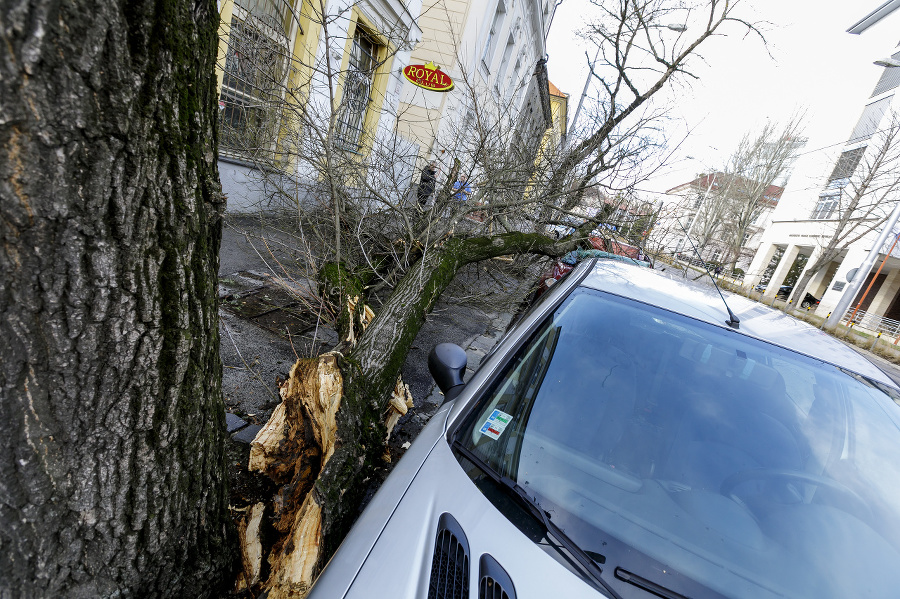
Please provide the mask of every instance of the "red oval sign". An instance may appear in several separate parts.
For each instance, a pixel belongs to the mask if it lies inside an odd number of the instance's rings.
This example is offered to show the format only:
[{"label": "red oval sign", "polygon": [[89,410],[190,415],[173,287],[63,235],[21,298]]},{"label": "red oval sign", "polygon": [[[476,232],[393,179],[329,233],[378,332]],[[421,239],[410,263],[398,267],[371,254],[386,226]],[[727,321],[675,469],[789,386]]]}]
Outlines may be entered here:
[{"label": "red oval sign", "polygon": [[416,86],[433,91],[442,92],[448,92],[454,88],[454,83],[450,77],[431,62],[425,65],[409,65],[403,69],[403,74],[406,79]]}]

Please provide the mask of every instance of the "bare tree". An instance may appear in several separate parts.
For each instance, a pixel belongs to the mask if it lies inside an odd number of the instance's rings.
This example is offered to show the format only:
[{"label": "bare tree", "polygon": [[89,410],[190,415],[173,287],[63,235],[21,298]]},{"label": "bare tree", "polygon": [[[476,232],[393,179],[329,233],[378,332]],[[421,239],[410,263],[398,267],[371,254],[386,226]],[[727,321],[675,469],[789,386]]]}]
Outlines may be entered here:
[{"label": "bare tree", "polygon": [[[398,373],[426,315],[462,267],[498,256],[527,254],[557,256],[576,248],[600,219],[585,219],[569,237],[558,240],[542,234],[544,225],[579,216],[585,189],[599,181],[611,188],[625,188],[642,178],[641,163],[664,145],[654,124],[661,111],[650,100],[671,81],[686,75],[689,61],[703,42],[731,22],[756,30],[733,15],[734,2],[715,0],[687,4],[655,0],[597,2],[599,17],[586,29],[586,39],[601,49],[592,73],[598,93],[589,123],[567,146],[541,147],[543,105],[520,107],[516,97],[485,89],[464,57],[457,57],[458,118],[431,123],[449,154],[443,159],[445,174],[429,202],[419,203],[413,181],[420,153],[399,133],[405,114],[396,114],[394,128],[370,129],[357,126],[367,118],[356,103],[393,48],[404,48],[403,31],[384,30],[381,49],[341,70],[328,53],[307,63],[295,56],[284,56],[291,70],[312,72],[309,88],[300,93],[288,88],[273,96],[272,108],[281,120],[281,136],[264,170],[280,220],[294,230],[307,254],[299,267],[328,304],[342,342],[333,353],[297,362],[282,392],[284,400],[254,447],[250,465],[268,474],[281,485],[279,499],[268,506],[281,537],[267,550],[271,570],[267,581],[258,581],[259,568],[247,563],[246,582],[269,588],[272,597],[307,584],[340,541],[356,514],[366,480],[378,467],[394,409],[407,400]],[[324,47],[346,42],[333,32],[334,17],[318,6]],[[540,84],[546,74],[542,60],[515,83],[525,90]],[[665,27],[674,18],[689,19],[692,33],[675,33]],[[636,218],[631,231],[642,236],[647,230]],[[383,303],[375,299],[383,292],[390,295]],[[647,223],[653,210],[640,214]]]},{"label": "bare tree", "polygon": [[767,209],[773,208],[783,187],[789,168],[796,156],[798,150],[806,141],[802,136],[802,116],[791,117],[783,126],[769,122],[754,136],[751,132],[746,133],[729,159],[726,170],[733,178],[727,199],[728,211],[726,218],[728,225],[728,235],[724,240],[730,256],[732,271],[741,256],[741,249],[745,243],[745,238],[752,233],[752,227]]},{"label": "bare tree", "polygon": [[799,306],[797,299],[805,297],[807,287],[814,276],[834,260],[849,246],[883,225],[897,199],[897,193],[900,188],[900,115],[892,113],[887,116],[885,126],[872,137],[868,146],[843,153],[837,163],[824,192],[820,194],[818,203],[814,211],[814,218],[823,219],[824,230],[832,234],[817,254],[817,258],[803,273],[794,288],[790,298]]},{"label": "bare tree", "polygon": [[705,176],[709,182],[705,190],[700,188],[694,189],[694,196],[691,200],[694,204],[696,211],[694,218],[694,233],[697,239],[696,250],[702,255],[704,251],[710,244],[726,235],[726,216],[729,211],[729,194],[733,186],[733,177],[725,173],[717,172]]}]

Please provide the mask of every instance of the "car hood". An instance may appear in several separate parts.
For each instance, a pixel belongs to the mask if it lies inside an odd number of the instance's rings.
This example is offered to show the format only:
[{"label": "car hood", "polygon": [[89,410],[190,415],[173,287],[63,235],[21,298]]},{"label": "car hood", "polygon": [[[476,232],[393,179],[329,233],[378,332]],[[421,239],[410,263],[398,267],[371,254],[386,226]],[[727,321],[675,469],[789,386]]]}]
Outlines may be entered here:
[{"label": "car hood", "polygon": [[445,521],[452,520],[464,536],[468,551],[469,576],[467,596],[477,597],[481,565],[491,558],[505,571],[512,583],[516,599],[556,597],[604,597],[600,593],[572,573],[525,536],[490,503],[464,472],[443,437],[434,447],[363,564],[345,597],[356,599],[378,597],[390,597],[394,599],[414,599],[428,596],[436,536]]}]

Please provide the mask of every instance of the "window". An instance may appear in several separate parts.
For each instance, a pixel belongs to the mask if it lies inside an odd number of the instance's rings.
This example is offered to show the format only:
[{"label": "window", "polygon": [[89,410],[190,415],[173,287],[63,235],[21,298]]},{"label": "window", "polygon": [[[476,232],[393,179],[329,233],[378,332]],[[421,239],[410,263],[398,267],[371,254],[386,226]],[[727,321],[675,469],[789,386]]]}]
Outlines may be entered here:
[{"label": "window", "polygon": [[840,194],[833,194],[820,196],[816,206],[813,211],[810,218],[814,220],[826,220],[832,218],[832,217],[838,206]]},{"label": "window", "polygon": [[893,96],[889,96],[870,104],[865,107],[863,112],[849,139],[849,143],[856,143],[864,141],[870,138],[878,129],[878,127],[886,111],[892,100]]},{"label": "window", "polygon": [[852,176],[862,157],[866,149],[866,146],[843,152],[839,158],[833,171],[828,181],[830,183],[836,180],[847,179]]},{"label": "window", "polygon": [[[671,568],[665,580],[671,596],[727,595],[736,599],[858,596],[860,568],[876,571],[865,582],[881,596],[891,596],[900,581],[895,565],[900,558],[900,502],[896,491],[900,465],[891,458],[900,448],[895,392],[854,373],[729,330],[641,303],[583,288],[576,291],[544,321],[499,370],[494,383],[466,407],[461,423],[449,432],[458,462],[488,499],[509,518],[520,513],[506,510],[509,495],[480,477],[487,472],[515,483],[579,547],[614,565],[628,561],[658,576],[660,566]],[[841,559],[851,560],[857,569],[833,567]],[[547,551],[562,562],[569,557],[564,552]]]},{"label": "window", "polygon": [[246,1],[237,3],[231,25],[220,99],[220,152],[225,155],[248,158],[272,151],[275,142],[282,82],[285,74],[287,40],[275,6],[270,3],[254,3],[250,7]]},{"label": "window", "polygon": [[508,102],[519,85],[519,80],[523,56],[522,52],[520,55],[515,64],[506,92],[506,99]]},{"label": "window", "polygon": [[485,69],[490,73],[490,67],[492,60],[494,51],[497,44],[497,39],[500,33],[506,13],[505,4],[503,0],[498,0],[497,6],[487,38],[484,51],[482,58],[482,63]]},{"label": "window", "polygon": [[510,33],[505,47],[497,77],[495,81],[495,86],[498,92],[504,84],[504,80],[509,68],[512,58],[513,52],[515,48],[515,40],[513,34]]},{"label": "window", "polygon": [[366,112],[370,101],[374,72],[378,64],[377,57],[378,46],[369,34],[357,26],[353,39],[339,112],[336,137],[339,148],[353,152],[358,151],[364,127]]}]

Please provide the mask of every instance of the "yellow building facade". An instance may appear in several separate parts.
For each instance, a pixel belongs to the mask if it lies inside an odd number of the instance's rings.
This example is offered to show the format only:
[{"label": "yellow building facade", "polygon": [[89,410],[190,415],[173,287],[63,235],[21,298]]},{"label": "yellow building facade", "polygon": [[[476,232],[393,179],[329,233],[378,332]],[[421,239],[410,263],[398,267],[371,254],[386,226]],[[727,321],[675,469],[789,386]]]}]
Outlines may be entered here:
[{"label": "yellow building facade", "polygon": [[399,70],[408,63],[410,49],[422,36],[415,19],[422,1],[373,0],[363,3],[347,3],[334,0],[221,0],[220,5],[219,51],[217,70],[220,115],[219,130],[220,173],[231,211],[258,204],[265,190],[253,188],[254,172],[271,167],[288,174],[303,170],[297,149],[306,129],[331,130],[335,147],[347,156],[364,158],[369,152],[379,129],[393,128],[398,94]]}]

